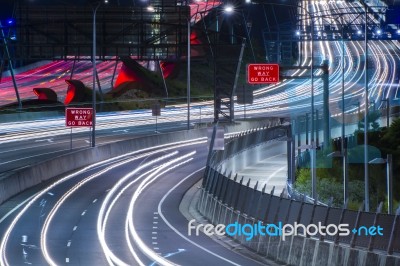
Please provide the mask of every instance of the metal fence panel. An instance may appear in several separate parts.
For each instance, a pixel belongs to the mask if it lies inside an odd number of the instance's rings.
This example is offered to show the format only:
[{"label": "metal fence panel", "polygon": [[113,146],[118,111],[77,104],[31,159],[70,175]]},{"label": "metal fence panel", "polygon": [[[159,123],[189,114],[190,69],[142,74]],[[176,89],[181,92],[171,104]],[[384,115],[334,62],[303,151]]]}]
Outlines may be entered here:
[{"label": "metal fence panel", "polygon": [[207,178],[206,182],[205,180],[204,189],[207,191],[209,191],[210,184],[212,179],[212,177],[214,173],[214,169],[211,167],[209,167]]},{"label": "metal fence panel", "polygon": [[305,203],[303,206],[300,221],[300,223],[305,225],[306,226],[310,224],[312,220],[313,211],[314,207],[314,205],[312,204]]},{"label": "metal fence panel", "polygon": [[279,222],[286,223],[286,218],[288,214],[289,209],[291,201],[289,199],[281,198],[278,211],[276,217],[276,222]]},{"label": "metal fence panel", "polygon": [[221,190],[219,197],[219,201],[220,199],[222,202],[226,202],[223,200],[225,200],[225,196],[227,191],[228,183],[229,179],[228,178],[224,176],[223,179]]},{"label": "metal fence panel", "polygon": [[373,244],[372,248],[375,249],[383,250],[387,250],[391,232],[393,225],[394,220],[394,216],[393,215],[383,214],[379,214],[377,225],[378,225],[383,228],[383,236],[375,236],[372,238]]},{"label": "metal fence panel", "polygon": [[290,207],[289,216],[288,214],[287,223],[290,224],[294,224],[295,221],[296,223],[301,209],[302,203],[302,202],[292,200]]},{"label": "metal fence panel", "polygon": [[[342,224],[349,224],[349,230],[351,230],[354,228],[357,216],[358,211],[346,210],[345,210],[343,219]],[[351,232],[349,236],[339,236],[339,242],[346,243],[348,243],[349,244],[352,238],[352,234]]]},{"label": "metal fence panel", "polygon": [[274,195],[271,199],[271,201],[268,212],[265,219],[265,222],[270,223],[275,223],[275,217],[278,210],[280,206],[279,207],[280,198],[275,196]]},{"label": "metal fence panel", "polygon": [[246,202],[246,198],[248,187],[244,185],[241,185],[240,188],[238,198],[239,196],[239,201],[238,199],[237,203],[235,207],[235,210],[240,210],[238,211],[243,212],[243,206],[244,206]]},{"label": "metal fence panel", "polygon": [[220,173],[216,171],[216,174],[214,176],[212,184],[211,183],[210,193],[215,196],[216,189],[218,182],[219,179],[221,178],[222,174],[220,174]]},{"label": "metal fence panel", "polygon": [[235,182],[234,181],[233,186],[231,197],[228,204],[230,205],[228,206],[234,207],[234,205],[236,201],[236,199],[239,195],[240,187],[241,185],[239,183]]},{"label": "metal fence panel", "polygon": [[[255,191],[249,186],[247,186],[245,198],[245,201],[242,206],[242,212],[248,214],[249,214],[249,203],[250,205],[253,201],[254,197],[254,193]],[[249,185],[250,181],[248,184]]]},{"label": "metal fence panel", "polygon": [[218,174],[218,178],[215,191],[214,195],[219,199],[220,199],[221,195],[222,184],[226,178],[224,175],[220,174],[219,176]]},{"label": "metal fence panel", "polygon": [[[320,222],[321,224],[321,225],[325,226],[325,222],[328,212],[328,208],[324,206],[316,205],[314,211],[314,212],[312,220],[312,224],[319,225]],[[314,236],[316,237],[321,237],[321,235],[319,233]]]},{"label": "metal fence panel", "polygon": [[211,170],[211,167],[208,165],[206,165],[206,169],[205,169],[203,178],[202,183],[202,187],[206,187],[207,181],[210,179],[208,178]]},{"label": "metal fence panel", "polygon": [[321,222],[322,226],[323,225],[325,224],[325,220],[327,216],[328,208],[323,206],[317,205],[315,207],[312,223],[317,224],[319,223],[317,222]]},{"label": "metal fence panel", "polygon": [[211,193],[212,189],[218,175],[218,173],[214,168],[210,176],[210,180],[207,185],[206,190],[207,191]]},{"label": "metal fence panel", "polygon": [[231,179],[226,180],[228,181],[226,187],[227,187],[225,195],[223,199],[222,198],[223,203],[228,204],[229,206],[229,202],[231,198],[233,190],[234,183],[236,183]]},{"label": "metal fence panel", "polygon": [[[328,215],[326,224],[339,224],[341,215],[343,210],[344,209],[336,208],[330,208]],[[336,236],[325,235],[325,239],[333,241],[335,240]]]},{"label": "metal fence panel", "polygon": [[359,231],[355,239],[355,245],[361,247],[368,247],[369,242],[370,238],[368,234],[364,228],[368,229],[369,227],[374,225],[375,214],[374,213],[362,212],[360,216],[359,227],[358,229]]},{"label": "metal fence panel", "polygon": [[255,218],[257,218],[259,220],[264,221],[265,219],[266,214],[269,203],[270,197],[272,197],[268,194],[263,194],[261,198],[260,196],[260,201],[258,205],[257,212]]},{"label": "metal fence panel", "polygon": [[400,224],[399,226],[400,219],[398,219],[397,222],[396,226],[397,226],[395,231],[393,245],[393,251],[396,252],[400,252]]},{"label": "metal fence panel", "polygon": [[258,205],[262,196],[262,192],[257,190],[254,190],[252,194],[252,200],[248,202],[247,207],[248,212],[246,213],[250,216],[255,218],[257,215]]}]

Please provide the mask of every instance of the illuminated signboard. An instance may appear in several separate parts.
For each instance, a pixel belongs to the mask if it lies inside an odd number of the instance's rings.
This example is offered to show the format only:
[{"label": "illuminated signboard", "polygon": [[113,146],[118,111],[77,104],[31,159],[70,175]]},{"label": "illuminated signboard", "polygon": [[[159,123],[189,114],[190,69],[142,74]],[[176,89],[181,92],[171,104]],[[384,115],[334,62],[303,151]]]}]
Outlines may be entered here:
[{"label": "illuminated signboard", "polygon": [[247,69],[247,82],[250,84],[271,84],[278,83],[279,81],[279,65],[277,64],[248,64]]},{"label": "illuminated signboard", "polygon": [[66,108],[65,114],[65,118],[66,126],[69,127],[90,127],[92,126],[92,122],[93,108]]}]

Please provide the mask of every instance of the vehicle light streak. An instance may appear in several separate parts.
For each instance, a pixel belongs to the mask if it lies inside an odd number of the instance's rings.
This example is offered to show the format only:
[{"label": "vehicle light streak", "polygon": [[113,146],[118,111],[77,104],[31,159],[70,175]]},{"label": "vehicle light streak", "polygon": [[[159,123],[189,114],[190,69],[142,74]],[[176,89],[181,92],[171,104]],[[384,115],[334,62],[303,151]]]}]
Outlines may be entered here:
[{"label": "vehicle light streak", "polygon": [[[117,183],[109,192],[104,200],[102,204],[98,215],[97,224],[97,231],[98,237],[104,253],[111,266],[113,262],[119,265],[128,265],[118,258],[114,254],[108,246],[105,239],[105,234],[107,223],[111,210],[116,202],[123,193],[127,188],[140,180],[141,178],[155,170],[159,169],[160,166],[154,169],[148,171],[129,183],[129,185],[121,189],[120,188],[126,181],[138,172],[143,169],[149,166],[159,162],[172,156],[175,156],[178,152],[176,151],[166,155],[158,158],[142,165],[126,175],[120,179]],[[114,195],[117,193],[116,197]]]},{"label": "vehicle light streak", "polygon": [[[144,254],[154,261],[163,265],[169,266],[176,265],[163,257],[159,255],[145,245],[143,241],[139,236],[136,231],[133,221],[134,213],[134,206],[136,201],[143,190],[160,176],[173,169],[191,161],[194,158],[190,158],[184,161],[178,162],[194,155],[196,153],[195,151],[182,156],[177,158],[166,163],[161,167],[147,177],[143,180],[135,191],[129,206],[126,223],[128,224],[130,235],[133,239],[135,243]],[[137,255],[133,254],[134,258],[137,258]],[[164,168],[168,168],[167,169],[161,172]],[[138,263],[142,263],[139,259]]]},{"label": "vehicle light streak", "polygon": [[[6,254],[6,246],[10,235],[12,231],[16,224],[31,206],[39,199],[55,187],[64,182],[78,175],[102,165],[122,159],[127,156],[131,156],[142,153],[149,150],[158,149],[162,148],[164,150],[170,148],[175,145],[194,145],[198,143],[203,143],[206,141],[205,138],[198,138],[198,139],[176,142],[168,144],[159,145],[152,147],[146,148],[128,153],[109,159],[92,164],[64,177],[50,185],[46,188],[39,192],[29,201],[27,203],[16,216],[10,224],[7,229],[4,233],[1,240],[0,247],[0,265],[3,266],[9,265]],[[115,165],[112,166],[107,168],[107,169],[111,170],[113,166],[118,167]],[[136,158],[131,158],[128,160],[133,160]],[[43,243],[43,239],[41,239],[42,244]],[[103,173],[105,171],[100,171]]]}]

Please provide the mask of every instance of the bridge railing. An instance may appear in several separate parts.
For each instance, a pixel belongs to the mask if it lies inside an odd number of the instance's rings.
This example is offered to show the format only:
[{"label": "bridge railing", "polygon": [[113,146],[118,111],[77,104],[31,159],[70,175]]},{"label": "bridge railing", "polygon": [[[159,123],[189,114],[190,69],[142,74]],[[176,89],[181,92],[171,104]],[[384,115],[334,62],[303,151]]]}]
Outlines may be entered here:
[{"label": "bridge railing", "polygon": [[[400,207],[394,215],[382,214],[379,210],[375,213],[361,211],[362,207],[357,211],[311,203],[307,202],[303,195],[303,200],[288,199],[284,191],[278,196],[274,195],[274,188],[269,193],[265,190],[266,186],[260,191],[258,182],[254,186],[250,186],[250,178],[245,184],[243,178],[229,173],[229,169],[222,170],[221,164],[226,159],[253,145],[257,145],[262,141],[270,141],[272,137],[278,139],[283,137],[279,132],[286,127],[280,126],[275,128],[264,129],[241,136],[229,142],[224,151],[215,152],[212,159],[206,168],[202,185],[201,196],[198,205],[199,210],[211,223],[228,225],[234,223],[255,225],[260,224],[266,226],[272,224],[276,225],[283,224],[301,224],[307,226],[321,225],[326,227],[332,225],[346,224],[350,234],[340,235],[333,230],[334,226],[329,227],[329,234],[304,234],[301,227],[297,234],[310,238],[329,243],[342,244],[372,251],[378,250],[390,255],[396,252],[400,252]],[[253,250],[269,257],[276,258],[273,251],[282,240],[280,236],[265,236],[255,235],[251,240],[247,240],[245,235],[241,234],[233,236],[235,240]],[[382,236],[377,232],[381,227]],[[353,229],[358,230],[353,233]]]}]

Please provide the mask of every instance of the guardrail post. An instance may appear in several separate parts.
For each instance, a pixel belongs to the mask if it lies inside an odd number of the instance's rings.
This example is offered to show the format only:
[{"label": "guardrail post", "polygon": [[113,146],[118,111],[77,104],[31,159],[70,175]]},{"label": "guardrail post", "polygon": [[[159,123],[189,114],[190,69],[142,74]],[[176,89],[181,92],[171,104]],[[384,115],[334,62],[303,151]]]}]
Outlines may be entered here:
[{"label": "guardrail post", "polygon": [[397,226],[398,228],[397,223],[399,223],[400,215],[400,205],[397,210],[395,215],[391,232],[388,246],[387,253],[388,255],[392,255],[393,253],[393,248],[395,237]]},{"label": "guardrail post", "polygon": [[[379,216],[382,210],[383,205],[383,201],[382,203],[381,201],[377,208],[373,224],[373,226],[377,226],[378,220],[379,220]],[[375,238],[371,234],[370,239],[368,246],[368,251],[372,251],[373,250],[374,240]]]},{"label": "guardrail post", "polygon": [[[365,205],[364,200],[363,202],[359,208],[355,223],[354,228],[358,228],[359,224],[359,222],[362,210],[364,209],[364,203]],[[350,242],[350,247],[353,248],[355,247],[356,235],[357,234],[353,234]]]}]

